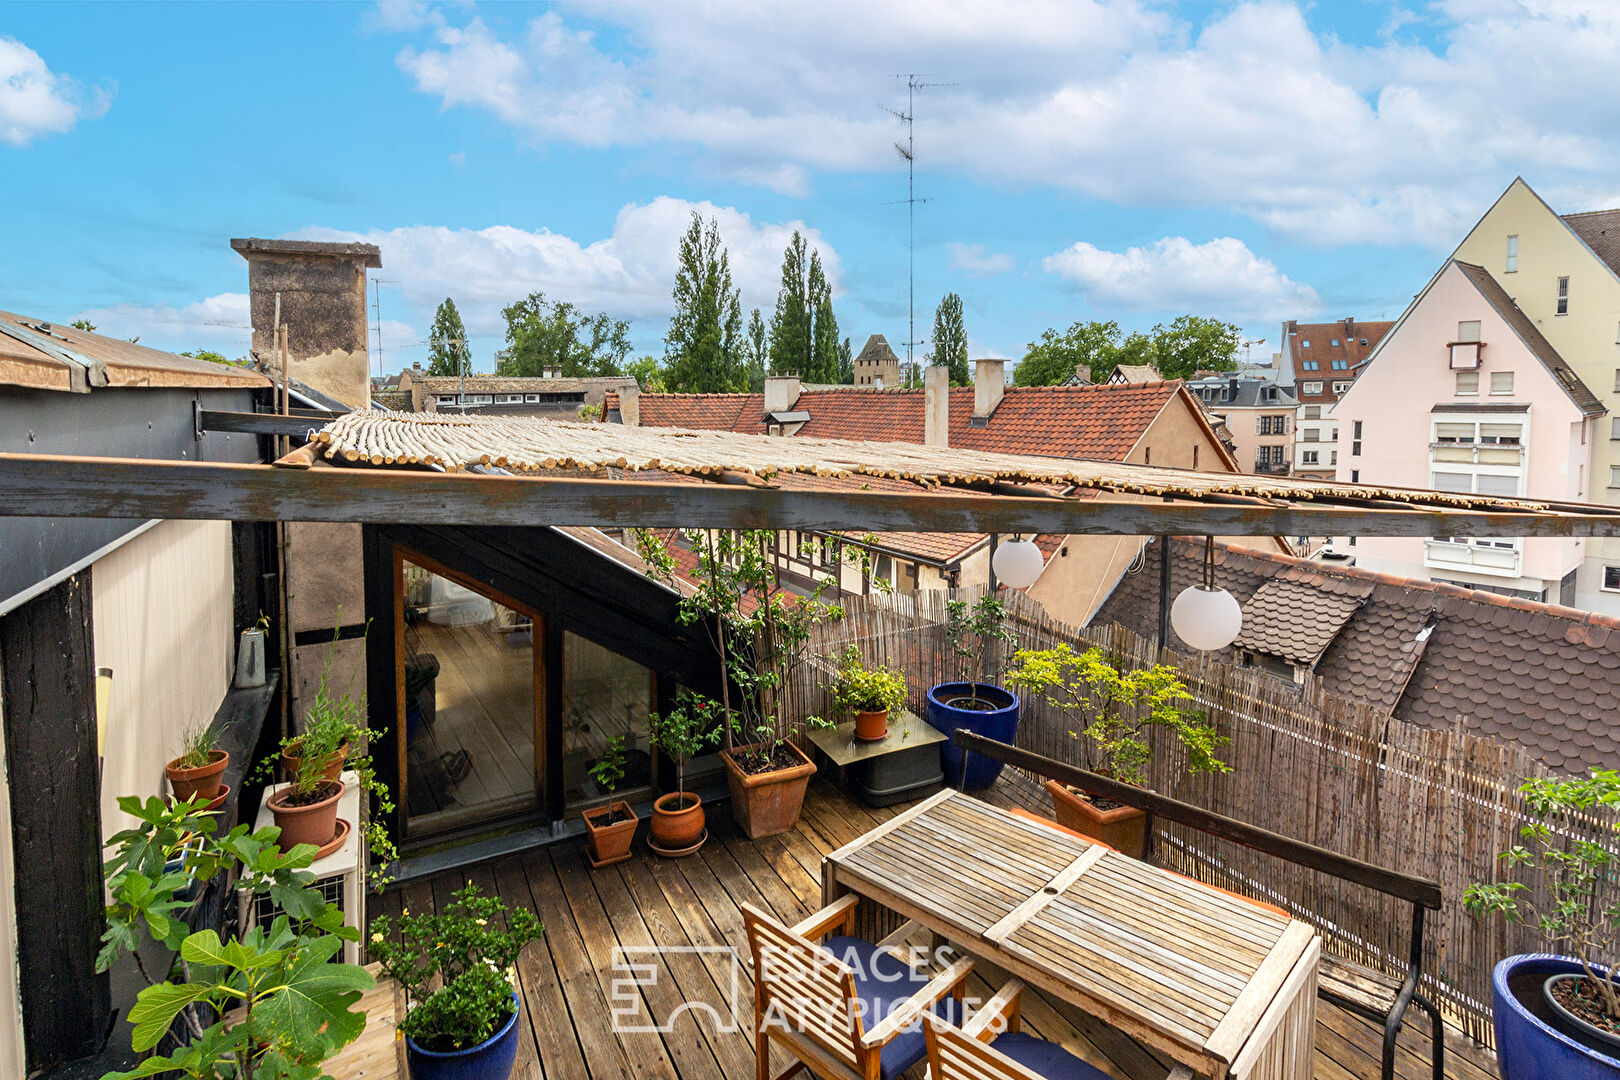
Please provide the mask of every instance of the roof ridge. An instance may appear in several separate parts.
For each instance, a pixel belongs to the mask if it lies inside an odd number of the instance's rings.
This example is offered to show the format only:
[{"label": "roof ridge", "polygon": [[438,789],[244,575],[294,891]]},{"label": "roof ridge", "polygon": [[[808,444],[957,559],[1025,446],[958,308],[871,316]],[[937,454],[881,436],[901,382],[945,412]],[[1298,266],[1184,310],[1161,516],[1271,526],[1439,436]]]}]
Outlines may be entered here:
[{"label": "roof ridge", "polygon": [[1559,215],[1566,221],[1571,218],[1594,216],[1595,215],[1620,213],[1620,208],[1610,208],[1575,212]]}]

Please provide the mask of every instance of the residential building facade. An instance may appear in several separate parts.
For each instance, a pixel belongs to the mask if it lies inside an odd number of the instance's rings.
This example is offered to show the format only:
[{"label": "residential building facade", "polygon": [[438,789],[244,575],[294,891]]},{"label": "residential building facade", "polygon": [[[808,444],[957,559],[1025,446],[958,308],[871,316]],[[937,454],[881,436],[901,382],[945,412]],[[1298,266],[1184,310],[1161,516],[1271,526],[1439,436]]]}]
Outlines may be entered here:
[{"label": "residential building facade", "polygon": [[1287,475],[1292,463],[1297,399],[1289,389],[1270,381],[1233,375],[1218,375],[1194,380],[1188,384],[1188,390],[1199,398],[1212,415],[1223,420],[1235,447],[1234,454],[1242,471],[1264,474]]},{"label": "residential building facade", "polygon": [[601,407],[608,392],[637,383],[633,376],[588,377],[584,378],[471,375],[464,377],[426,375],[418,364],[400,373],[395,387],[379,394],[379,402],[410,412],[476,412],[483,415],[512,415],[577,416],[582,407]]},{"label": "residential building facade", "polygon": [[1394,323],[1390,321],[1358,322],[1352,317],[1333,322],[1304,324],[1291,320],[1283,324],[1278,382],[1292,389],[1297,399],[1292,474],[1303,478],[1332,479],[1336,474],[1337,425],[1333,417],[1334,404],[1350,386],[1363,363]]},{"label": "residential building facade", "polygon": [[882,334],[872,334],[853,362],[854,384],[858,386],[901,387],[901,362]]}]

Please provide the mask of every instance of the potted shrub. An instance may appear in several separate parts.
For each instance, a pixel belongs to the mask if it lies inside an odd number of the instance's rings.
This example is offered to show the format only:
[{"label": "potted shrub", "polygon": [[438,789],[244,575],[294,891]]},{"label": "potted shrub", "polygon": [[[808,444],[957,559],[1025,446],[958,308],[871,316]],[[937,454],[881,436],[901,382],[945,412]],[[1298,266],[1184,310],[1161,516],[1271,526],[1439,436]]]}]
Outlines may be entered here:
[{"label": "potted shrub", "polygon": [[[138,823],[111,838],[104,872],[110,899],[96,971],[107,972],[126,954],[134,954],[134,967],[146,983],[130,1012],[132,1051],[147,1055],[167,1040],[172,1050],[146,1058],[131,1072],[111,1073],[103,1080],[130,1080],[148,1076],[225,1077],[323,1076],[321,1065],[364,1031],[366,1015],[354,1007],[374,980],[362,967],[334,962],[345,941],[358,940],[359,931],[343,925],[343,912],[311,888],[313,848],[304,845],[282,853],[273,826],[252,833],[244,823],[217,837],[213,816],[196,803],[122,797],[117,804]],[[190,929],[203,884],[218,877],[260,892],[273,890],[285,916],[226,943],[211,929]],[[148,940],[165,947],[175,958],[152,967]]]},{"label": "potted shrub", "polygon": [[[734,817],[752,840],[790,830],[801,812],[804,795],[816,766],[792,741],[809,729],[831,725],[817,716],[798,718],[785,715],[785,691],[807,658],[812,628],[821,621],[842,619],[845,610],[820,598],[837,584],[831,575],[821,580],[807,597],[787,594],[777,588],[775,565],[768,552],[775,533],[758,531],[695,531],[686,535],[699,556],[695,590],[682,598],[678,616],[684,625],[703,625],[717,651],[725,743],[720,754],[727,773]],[[644,531],[638,534],[638,551],[654,577],[673,584],[673,560],[658,538]],[[824,541],[834,564],[863,557],[859,550]]]},{"label": "potted shrub", "polygon": [[[1165,664],[1123,672],[1095,647],[1077,655],[1067,643],[1050,649],[1018,651],[1007,681],[1041,697],[1074,724],[1069,734],[1082,741],[1086,769],[1128,785],[1145,786],[1145,769],[1152,759],[1151,728],[1171,732],[1185,751],[1188,772],[1224,772],[1230,769],[1213,752],[1225,741],[1201,712],[1184,707],[1193,700],[1173,667]],[[1136,858],[1144,856],[1147,815],[1135,808],[1116,804],[1055,781],[1046,782],[1060,823]]]},{"label": "potted shrub", "polygon": [[[1014,693],[985,681],[999,666],[1005,650],[1016,638],[1005,625],[1006,607],[994,595],[986,595],[970,606],[965,600],[947,600],[947,634],[960,667],[960,679],[931,687],[926,698],[926,720],[947,736],[964,727],[976,733],[1009,744],[1015,740],[1019,718],[1019,699]],[[998,778],[1003,764],[981,755],[969,760],[965,776],[962,770],[963,753],[949,740],[942,749],[946,782],[970,791],[989,787]]]},{"label": "potted shrub", "polygon": [[[628,859],[639,820],[629,803],[623,800],[616,800],[607,805],[586,810],[583,817],[588,836],[590,860],[598,868]],[[602,755],[589,771],[593,779],[604,792],[612,794],[625,775],[626,737],[620,734],[609,741]]]},{"label": "potted shrub", "polygon": [[907,688],[903,675],[886,666],[869,669],[863,664],[858,647],[852,644],[845,651],[829,689],[835,702],[841,710],[853,714],[855,718],[855,739],[863,741],[876,741],[887,737],[889,710],[905,705]]},{"label": "potted shrub", "polygon": [[1520,842],[1499,856],[1504,867],[1529,872],[1535,886],[1518,881],[1471,885],[1464,893],[1465,907],[1474,914],[1498,913],[1511,924],[1533,925],[1549,952],[1511,956],[1499,962],[1493,973],[1493,1017],[1499,1066],[1504,1080],[1554,1076],[1574,1080],[1620,1077],[1620,991],[1614,969],[1620,924],[1620,903],[1608,902],[1615,859],[1607,847],[1559,828],[1560,819],[1595,816],[1620,802],[1620,773],[1594,770],[1589,778],[1531,779],[1518,789],[1526,796],[1529,818],[1520,830]]},{"label": "potted shrub", "polygon": [[673,707],[665,714],[650,712],[647,719],[649,739],[653,746],[668,757],[675,767],[677,789],[655,799],[650,821],[650,846],[660,854],[672,857],[694,853],[706,839],[706,819],[700,795],[684,791],[685,766],[691,757],[718,740],[722,708],[719,703],[682,689]]},{"label": "potted shrub", "polygon": [[229,752],[217,748],[217,734],[205,723],[193,728],[185,735],[181,754],[166,764],[165,771],[175,801],[179,804],[195,798],[211,803],[221,792],[222,775],[229,762]]},{"label": "potted shrub", "polygon": [[396,941],[388,917],[372,920],[367,953],[406,990],[407,1011],[397,1029],[405,1036],[407,1064],[411,1080],[507,1080],[516,1058],[519,1002],[513,985],[517,960],[524,946],[540,937],[544,928],[534,913],[523,908],[509,912],[501,899],[483,896],[479,887],[470,884],[454,893],[453,901],[437,914],[400,915]]},{"label": "potted shrub", "polygon": [[329,778],[325,766],[328,744],[315,740],[306,732],[304,746],[314,752],[297,757],[298,768],[288,783],[270,795],[267,801],[281,834],[284,848],[299,844],[312,844],[320,849],[333,842],[338,834],[337,808],[346,786],[341,779]]}]

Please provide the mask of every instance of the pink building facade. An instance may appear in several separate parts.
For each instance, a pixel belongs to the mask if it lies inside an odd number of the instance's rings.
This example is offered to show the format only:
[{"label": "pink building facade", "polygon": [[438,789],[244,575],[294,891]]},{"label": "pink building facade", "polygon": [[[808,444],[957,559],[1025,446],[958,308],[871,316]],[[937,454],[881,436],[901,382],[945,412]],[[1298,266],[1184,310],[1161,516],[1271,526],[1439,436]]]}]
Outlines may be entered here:
[{"label": "pink building facade", "polygon": [[[1588,502],[1592,440],[1604,408],[1490,274],[1482,268],[1453,260],[1431,281],[1387,337],[1333,411],[1338,424],[1338,480],[1349,482]],[[1576,571],[1584,555],[1580,539],[1508,539],[1484,537],[1386,538],[1334,538],[1332,551],[1355,556],[1358,567],[1567,604],[1574,603]]]}]

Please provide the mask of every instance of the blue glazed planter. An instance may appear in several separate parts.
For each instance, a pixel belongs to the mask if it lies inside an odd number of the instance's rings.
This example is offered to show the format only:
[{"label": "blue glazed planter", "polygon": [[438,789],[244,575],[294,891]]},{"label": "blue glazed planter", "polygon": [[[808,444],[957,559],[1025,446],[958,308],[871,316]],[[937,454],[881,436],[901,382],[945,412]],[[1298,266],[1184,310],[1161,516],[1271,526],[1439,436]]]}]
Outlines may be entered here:
[{"label": "blue glazed planter", "polygon": [[1526,954],[1505,958],[1493,970],[1493,1021],[1500,1074],[1503,1080],[1536,1080],[1555,1077],[1561,1080],[1615,1080],[1620,1077],[1620,1061],[1589,1048],[1556,1029],[1521,1002],[1520,995],[1532,996],[1545,1016],[1551,1009],[1541,1005],[1543,982],[1552,975],[1584,972],[1579,963],[1569,958],[1545,954]]},{"label": "blue glazed planter", "polygon": [[512,997],[513,1015],[496,1033],[482,1043],[461,1051],[437,1052],[423,1049],[412,1038],[406,1037],[408,1072],[411,1080],[508,1080],[514,1064],[517,1048],[517,1023],[519,1006],[515,992]]},{"label": "blue glazed planter", "polygon": [[[962,727],[991,739],[1010,744],[1014,742],[1019,720],[1020,703],[1018,697],[1005,689],[991,685],[956,682],[935,685],[927,693],[926,720],[934,727],[949,736]],[[994,783],[1002,770],[1003,764],[981,754],[970,755],[965,779],[962,774],[962,751],[951,742],[943,743],[942,756],[946,783],[967,790],[984,789]],[[979,698],[997,703],[1000,707],[987,711],[955,708],[945,703],[955,698],[965,697],[975,693]]]}]

